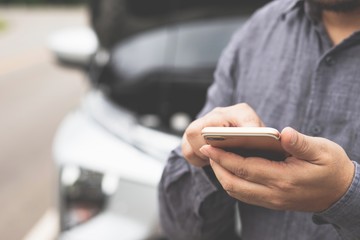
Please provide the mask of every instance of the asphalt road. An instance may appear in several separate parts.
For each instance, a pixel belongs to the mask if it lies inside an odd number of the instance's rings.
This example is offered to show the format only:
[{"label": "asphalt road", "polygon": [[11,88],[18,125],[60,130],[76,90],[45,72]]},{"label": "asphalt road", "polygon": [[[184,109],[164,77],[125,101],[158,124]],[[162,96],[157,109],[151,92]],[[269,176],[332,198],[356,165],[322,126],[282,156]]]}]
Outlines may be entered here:
[{"label": "asphalt road", "polygon": [[0,28],[0,197],[0,239],[15,240],[23,239],[31,231],[47,210],[54,207],[55,182],[56,176],[51,151],[52,143],[56,130],[66,113],[76,106],[87,88],[87,81],[84,73],[75,69],[67,69],[58,65],[51,54],[47,49],[46,42],[49,35],[58,29],[74,26],[87,25],[86,12],[83,8],[68,9],[64,8],[53,9],[49,8],[9,8],[0,6],[0,21],[5,23],[5,27]]}]

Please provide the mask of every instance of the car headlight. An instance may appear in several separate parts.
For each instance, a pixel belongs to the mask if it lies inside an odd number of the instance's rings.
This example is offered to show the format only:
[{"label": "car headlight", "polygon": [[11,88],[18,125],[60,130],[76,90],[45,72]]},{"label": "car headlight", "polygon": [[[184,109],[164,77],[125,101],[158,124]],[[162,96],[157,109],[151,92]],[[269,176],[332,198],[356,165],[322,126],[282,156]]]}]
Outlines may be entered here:
[{"label": "car headlight", "polygon": [[[66,230],[87,221],[99,213],[103,209],[107,199],[107,194],[111,192],[111,179],[108,177],[104,178],[103,174],[101,173],[75,166],[64,166],[60,171],[60,203],[61,207],[60,211],[61,217],[61,229]],[[107,188],[104,193],[104,184]],[[105,180],[107,183],[103,184]]]}]

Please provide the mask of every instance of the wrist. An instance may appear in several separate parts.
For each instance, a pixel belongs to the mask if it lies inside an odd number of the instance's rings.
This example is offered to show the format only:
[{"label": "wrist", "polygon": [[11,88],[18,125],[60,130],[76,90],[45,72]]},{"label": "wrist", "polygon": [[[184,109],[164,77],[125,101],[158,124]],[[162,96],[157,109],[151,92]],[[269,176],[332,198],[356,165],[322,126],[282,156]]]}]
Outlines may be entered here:
[{"label": "wrist", "polygon": [[[319,220],[314,222],[319,224],[332,222],[331,219],[335,219],[343,217],[346,218],[345,209],[350,212],[353,210],[353,205],[358,205],[360,206],[360,166],[355,162],[350,162],[354,167],[354,172],[352,180],[349,186],[346,191],[339,199],[326,209],[322,211],[315,212],[315,218]],[[360,208],[358,212],[360,213]],[[326,221],[325,219],[330,220]]]}]

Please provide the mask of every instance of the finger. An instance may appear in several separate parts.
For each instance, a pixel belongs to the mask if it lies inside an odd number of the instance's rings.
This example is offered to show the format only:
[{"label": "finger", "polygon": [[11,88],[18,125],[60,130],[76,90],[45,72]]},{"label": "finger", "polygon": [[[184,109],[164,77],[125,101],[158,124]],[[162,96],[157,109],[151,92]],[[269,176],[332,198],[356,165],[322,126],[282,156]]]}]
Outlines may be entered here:
[{"label": "finger", "polygon": [[245,158],[236,154],[229,152],[224,151],[220,149],[205,145],[200,149],[202,153],[229,171],[233,174],[239,177],[248,181],[266,186],[276,186],[281,181],[283,176],[287,176],[288,172],[287,163],[283,162],[277,162],[257,157],[251,157]]},{"label": "finger", "polygon": [[199,119],[189,125],[184,134],[183,141],[183,146],[187,147],[198,157],[202,159],[208,159],[207,156],[203,155],[200,150],[199,150],[201,146],[205,145],[206,143],[205,139],[203,138],[201,134],[201,130],[203,129],[203,123],[204,122]]},{"label": "finger", "polygon": [[[216,108],[212,111],[201,118],[196,120],[190,124],[186,130],[184,135],[196,152],[201,146],[205,144],[205,141],[201,135],[202,129],[206,127],[216,127],[249,126],[253,126],[260,127],[265,126],[259,117],[253,109],[248,105],[244,103],[222,108]],[[202,154],[198,152],[199,156]]]},{"label": "finger", "polygon": [[239,104],[227,107],[218,107],[214,109],[203,117],[201,119],[202,128],[210,126],[215,127],[238,127],[243,126],[243,127],[247,126],[258,127],[265,126],[258,115],[256,113],[248,104],[244,103]]},{"label": "finger", "polygon": [[201,167],[205,166],[209,164],[209,160],[208,157],[207,157],[202,154],[200,156],[194,151],[192,146],[188,143],[187,139],[184,136],[182,143],[182,151],[183,155],[188,162],[193,165],[197,167]]},{"label": "finger", "polygon": [[211,166],[217,178],[225,191],[231,196],[243,202],[255,205],[259,205],[264,206],[268,205],[270,201],[268,196],[273,196],[271,189],[265,186],[257,184],[238,177],[234,175],[229,171],[214,161],[210,159]]},{"label": "finger", "polygon": [[224,127],[237,126],[265,126],[255,112],[249,105],[243,103],[232,106],[223,108],[216,108],[212,111],[203,117],[191,123],[184,133],[183,140],[183,153],[185,158],[191,163],[198,165],[197,163],[200,163],[200,160],[208,160],[207,156],[206,156],[198,149],[207,143],[203,137],[202,138],[201,131],[202,129],[209,126],[220,126]]},{"label": "finger", "polygon": [[234,106],[234,108],[237,108],[237,111],[229,111],[232,112],[242,112],[242,114],[237,116],[239,117],[237,119],[238,121],[238,126],[245,127],[265,127],[265,125],[257,114],[252,107],[245,103],[241,103]]},{"label": "finger", "polygon": [[[217,108],[212,111],[209,115],[210,122],[215,120],[215,122],[220,121],[223,125],[225,120],[225,126],[242,127],[261,127],[265,126],[258,115],[256,113],[248,104],[244,103],[239,104],[228,107],[222,108]],[[220,125],[211,125],[209,121],[206,125],[209,126],[222,126]]]},{"label": "finger", "polygon": [[207,157],[201,153],[200,148],[207,143],[201,134],[202,129],[209,126],[216,126],[227,127],[232,126],[233,123],[236,122],[235,119],[238,116],[232,111],[226,110],[229,108],[216,108],[202,118],[196,120],[189,125],[184,134],[184,140],[191,148],[194,153],[199,157],[203,159],[207,159]]},{"label": "finger", "polygon": [[321,153],[327,153],[327,148],[324,140],[320,138],[307,136],[298,132],[292,128],[287,127],[282,130],[281,135],[281,143],[284,149],[291,155],[297,158],[310,161],[319,159]]}]

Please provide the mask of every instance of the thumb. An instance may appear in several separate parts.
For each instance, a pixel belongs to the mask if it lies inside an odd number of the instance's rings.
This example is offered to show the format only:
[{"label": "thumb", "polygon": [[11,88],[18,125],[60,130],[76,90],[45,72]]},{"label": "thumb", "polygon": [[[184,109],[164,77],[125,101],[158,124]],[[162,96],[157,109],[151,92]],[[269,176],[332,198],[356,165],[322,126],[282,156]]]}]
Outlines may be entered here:
[{"label": "thumb", "polygon": [[312,137],[302,134],[290,127],[287,127],[282,130],[281,135],[281,142],[282,146],[285,150],[287,152],[291,155],[297,158],[305,160],[316,160],[319,154],[319,150],[322,149],[320,146],[319,138]]}]

